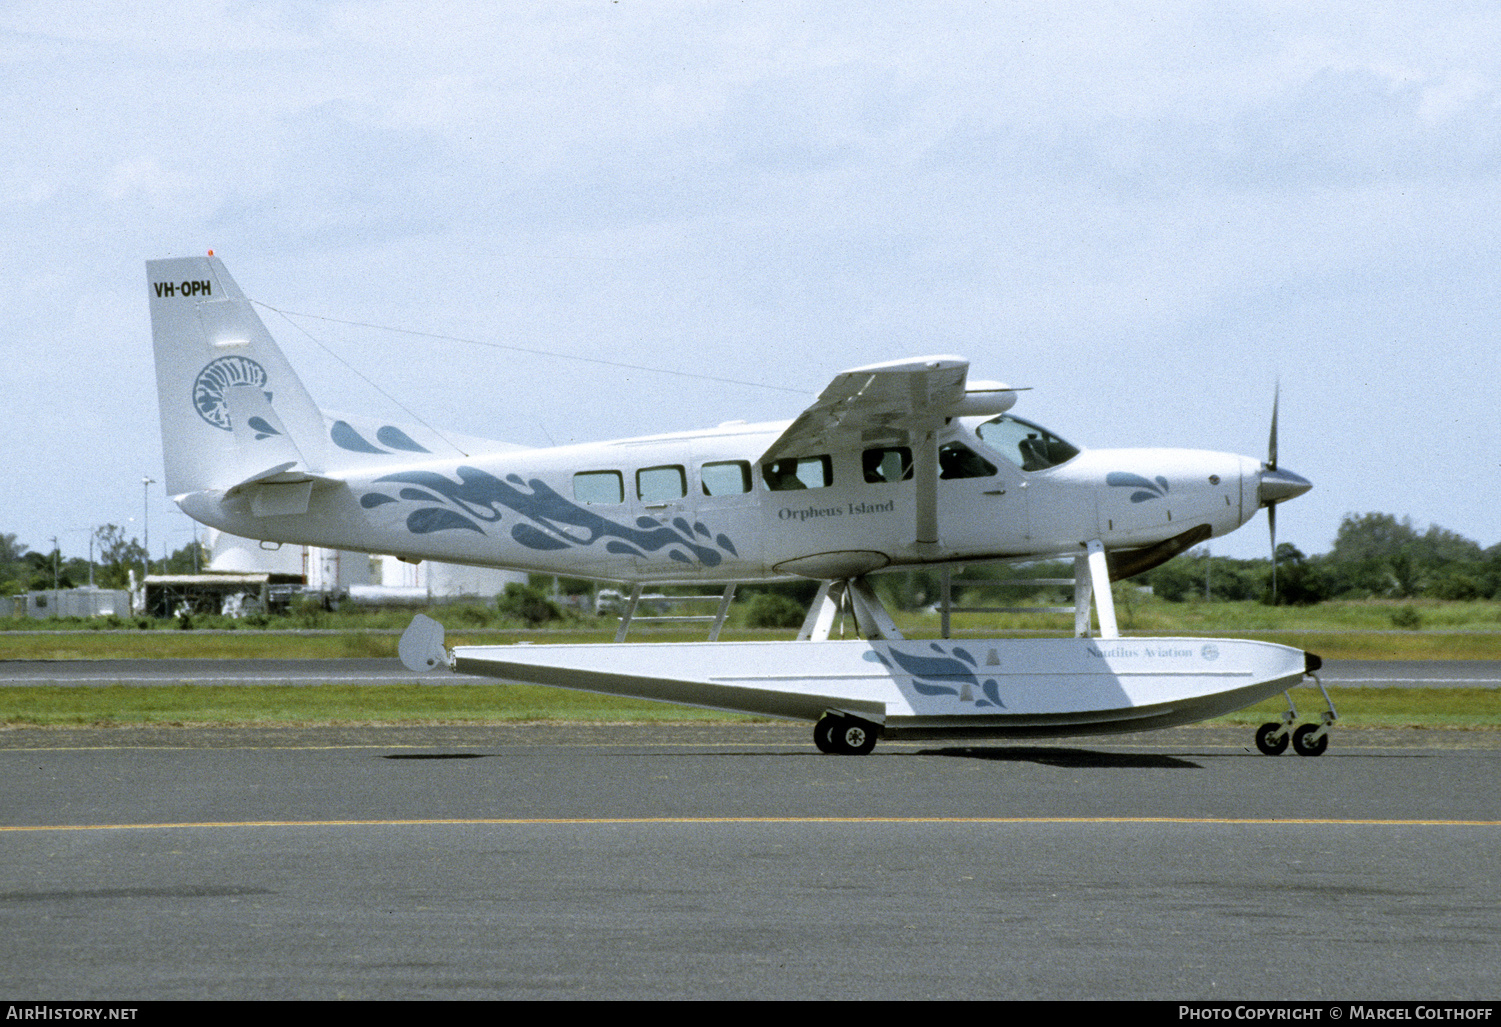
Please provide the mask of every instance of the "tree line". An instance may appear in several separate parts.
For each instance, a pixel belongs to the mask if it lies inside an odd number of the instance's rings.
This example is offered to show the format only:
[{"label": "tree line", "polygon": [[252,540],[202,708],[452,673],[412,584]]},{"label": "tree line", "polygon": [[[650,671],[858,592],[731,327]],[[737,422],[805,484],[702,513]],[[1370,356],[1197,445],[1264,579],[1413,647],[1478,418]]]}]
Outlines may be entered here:
[{"label": "tree line", "polygon": [[[1461,600],[1501,598],[1501,543],[1487,548],[1435,524],[1418,531],[1411,519],[1384,513],[1346,514],[1328,553],[1308,556],[1287,542],[1277,546],[1276,603],[1309,604],[1335,599],[1418,598]],[[60,551],[32,552],[13,535],[0,533],[0,595],[90,584],[103,588],[125,588],[132,570],[139,576],[147,554],[139,541],[111,523],[94,532],[94,560],[61,557]],[[1209,556],[1207,550],[1193,550],[1130,580],[1151,587],[1156,596],[1169,601],[1272,601],[1272,565],[1269,559],[1243,560]],[[993,601],[991,582],[1021,578],[1072,577],[1072,564],[998,565],[969,569],[969,581],[955,584],[955,602]],[[875,577],[884,600],[900,608],[912,609],[939,601],[940,572],[927,569]],[[190,574],[208,566],[208,556],[195,542],[150,565],[153,573]],[[808,581],[798,592],[811,595],[816,586]]]},{"label": "tree line", "polygon": [[[1346,514],[1329,552],[1310,556],[1288,542],[1278,545],[1274,597],[1272,559],[1236,559],[1212,556],[1208,547],[1193,550],[1128,580],[1131,584],[1151,587],[1154,595],[1168,601],[1256,601],[1286,605],[1308,605],[1330,600],[1381,598],[1465,600],[1501,598],[1501,543],[1487,548],[1437,524],[1420,531],[1409,518],[1383,513]],[[1071,602],[1071,589],[1045,588],[1017,591],[1018,578],[1072,578],[1072,563],[1060,561],[1046,564],[973,566],[952,586],[955,605],[1014,605],[1029,592],[1035,598],[1064,603]],[[886,602],[909,610],[938,602],[941,594],[940,571],[926,570],[876,577],[877,586]]]},{"label": "tree line", "polygon": [[[134,571],[138,581],[148,557],[138,538],[127,536],[120,526],[108,523],[93,532],[93,559],[62,556],[60,550],[32,551],[13,534],[0,533],[0,596],[60,588],[64,589],[94,585],[99,588],[120,589],[128,587],[130,573]],[[208,566],[208,555],[197,542],[182,547],[164,560],[158,559],[150,562],[151,573],[190,574]]]},{"label": "tree line", "polygon": [[[1346,514],[1329,553],[1308,556],[1286,542],[1277,547],[1276,600],[1279,604],[1307,605],[1328,600],[1379,598],[1466,600],[1501,598],[1501,543],[1488,548],[1436,524],[1420,532],[1409,518],[1383,513]],[[1203,551],[1194,551],[1148,572],[1137,579],[1152,586],[1154,594],[1174,602],[1207,596],[1212,600],[1271,600],[1271,560],[1209,559]]]}]

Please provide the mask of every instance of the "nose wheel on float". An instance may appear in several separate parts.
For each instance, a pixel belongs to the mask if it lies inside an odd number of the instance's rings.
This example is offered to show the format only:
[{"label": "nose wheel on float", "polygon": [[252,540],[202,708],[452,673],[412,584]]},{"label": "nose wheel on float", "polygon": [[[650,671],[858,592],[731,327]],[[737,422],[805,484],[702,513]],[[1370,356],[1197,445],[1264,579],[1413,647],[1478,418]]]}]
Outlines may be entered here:
[{"label": "nose wheel on float", "polygon": [[821,752],[829,754],[864,755],[873,751],[878,737],[879,729],[876,725],[854,718],[836,715],[831,713],[823,716],[816,724],[814,730],[815,744]]},{"label": "nose wheel on float", "polygon": [[1337,713],[1317,674],[1311,674],[1328,708],[1317,722],[1294,727],[1298,714],[1290,693],[1284,692],[1289,707],[1278,720],[1262,724],[1255,733],[1255,743],[1258,750],[1265,755],[1274,756],[1282,754],[1290,743],[1297,755],[1312,757],[1322,755],[1328,747],[1329,729],[1337,719]]}]

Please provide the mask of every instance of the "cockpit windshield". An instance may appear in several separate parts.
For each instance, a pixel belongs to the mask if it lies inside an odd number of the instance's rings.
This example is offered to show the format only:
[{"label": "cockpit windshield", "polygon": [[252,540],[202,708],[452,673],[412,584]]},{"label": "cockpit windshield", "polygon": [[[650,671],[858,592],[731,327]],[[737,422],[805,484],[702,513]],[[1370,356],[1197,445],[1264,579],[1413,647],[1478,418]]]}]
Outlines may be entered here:
[{"label": "cockpit windshield", "polygon": [[1023,471],[1037,471],[1063,464],[1079,453],[1077,448],[1039,426],[1008,414],[1003,414],[978,426],[977,433],[986,445],[1020,466]]}]

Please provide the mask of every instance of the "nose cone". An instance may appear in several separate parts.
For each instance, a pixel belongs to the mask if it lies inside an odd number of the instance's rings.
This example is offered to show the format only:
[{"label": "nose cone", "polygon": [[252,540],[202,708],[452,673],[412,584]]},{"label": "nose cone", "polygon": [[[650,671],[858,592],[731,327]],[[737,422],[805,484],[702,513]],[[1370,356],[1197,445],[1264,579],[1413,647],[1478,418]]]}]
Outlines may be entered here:
[{"label": "nose cone", "polygon": [[1269,469],[1264,464],[1259,473],[1257,492],[1259,505],[1264,507],[1283,502],[1301,495],[1313,487],[1311,482],[1299,475],[1286,469]]}]

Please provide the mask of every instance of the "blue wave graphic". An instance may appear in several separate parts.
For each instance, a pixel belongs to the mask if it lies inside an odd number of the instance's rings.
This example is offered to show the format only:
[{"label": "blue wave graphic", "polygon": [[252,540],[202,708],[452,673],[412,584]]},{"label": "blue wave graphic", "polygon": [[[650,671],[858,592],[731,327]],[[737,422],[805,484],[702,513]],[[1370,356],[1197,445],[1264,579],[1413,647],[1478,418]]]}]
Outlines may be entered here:
[{"label": "blue wave graphic", "polygon": [[[450,505],[425,507],[408,516],[408,528],[417,534],[449,530],[472,530],[486,535],[483,525],[499,523],[504,509],[531,521],[513,526],[510,533],[515,542],[536,551],[554,551],[575,546],[586,547],[604,539],[607,553],[640,557],[661,551],[676,562],[714,567],[723,562],[722,551],[738,556],[731,540],[721,533],[714,541],[718,548],[700,543],[712,535],[707,526],[676,518],[670,527],[645,516],[637,519],[635,528],[606,518],[594,510],[565,498],[539,479],[524,481],[514,473],[503,481],[475,467],[463,466],[456,468],[457,481],[432,471],[411,471],[382,476],[377,482],[413,486],[399,489],[401,499]],[[395,500],[383,493],[371,492],[360,499],[367,509]]]},{"label": "blue wave graphic", "polygon": [[1165,497],[1170,490],[1168,480],[1160,475],[1156,477],[1155,482],[1133,473],[1125,472],[1110,472],[1106,477],[1107,486],[1139,489],[1129,497],[1132,503],[1137,503]]},{"label": "blue wave graphic", "polygon": [[430,451],[413,440],[404,432],[398,428],[389,425],[380,427],[376,433],[376,440],[387,448],[383,449],[369,441],[347,422],[341,420],[334,423],[330,429],[330,438],[339,447],[349,451],[371,454],[390,455],[390,450],[398,450],[416,453],[429,453]]},{"label": "blue wave graphic", "polygon": [[282,434],[261,416],[253,415],[247,419],[246,425],[255,432],[255,440],[261,440],[276,435]]},{"label": "blue wave graphic", "polygon": [[413,440],[401,430],[390,425],[379,428],[376,434],[377,441],[386,446],[393,449],[419,453],[429,453],[430,451]]},{"label": "blue wave graphic", "polygon": [[472,521],[450,510],[429,507],[417,510],[409,515],[406,522],[409,530],[416,534],[423,534],[454,529],[469,530],[484,534],[482,530]]},{"label": "blue wave graphic", "polygon": [[330,438],[339,447],[349,451],[381,455],[389,455],[386,450],[380,449],[366,440],[350,425],[346,422],[341,420],[334,423],[330,430]]},{"label": "blue wave graphic", "polygon": [[[966,649],[956,646],[947,652],[937,643],[930,643],[928,648],[938,656],[906,652],[893,645],[889,649],[891,661],[872,649],[863,658],[892,668],[892,661],[910,676],[913,689],[925,696],[952,695],[979,708],[992,706],[1005,709],[997,681],[992,678],[981,680],[975,671],[979,663]],[[978,698],[976,691],[985,698]]]}]

